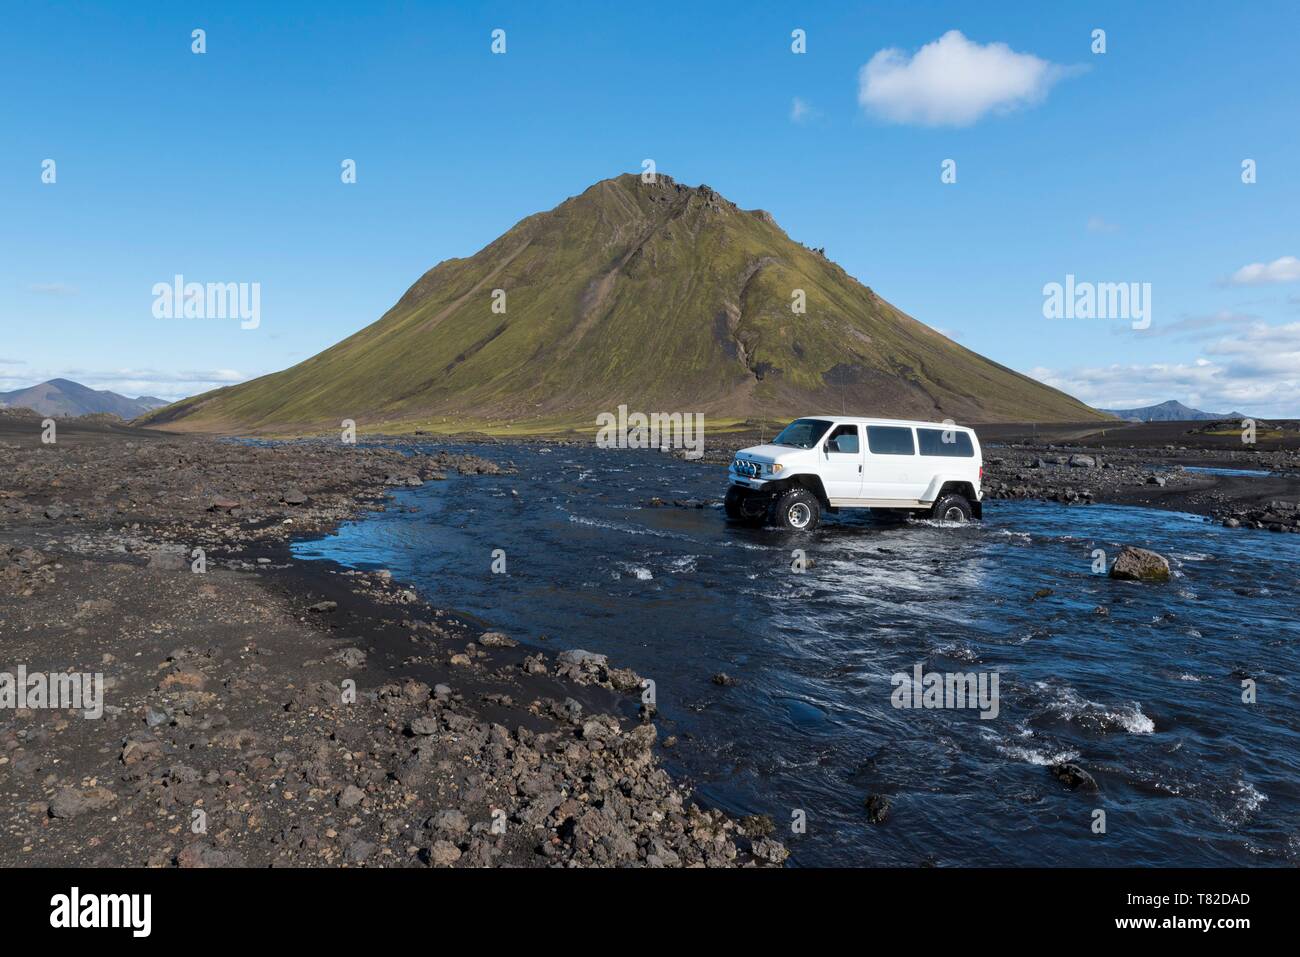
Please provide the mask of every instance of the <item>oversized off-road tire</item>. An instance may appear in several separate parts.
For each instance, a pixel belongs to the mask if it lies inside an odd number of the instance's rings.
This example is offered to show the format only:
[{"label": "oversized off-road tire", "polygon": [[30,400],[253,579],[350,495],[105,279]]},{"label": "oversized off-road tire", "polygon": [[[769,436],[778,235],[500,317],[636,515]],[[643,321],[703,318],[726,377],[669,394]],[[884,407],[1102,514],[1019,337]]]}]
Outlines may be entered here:
[{"label": "oversized off-road tire", "polygon": [[972,515],[972,508],[968,500],[960,494],[952,493],[941,496],[935,503],[931,511],[931,518],[944,523],[960,524],[970,522]]},{"label": "oversized off-road tire", "polygon": [[744,489],[733,485],[728,487],[724,500],[724,510],[729,520],[733,522],[750,525],[756,525],[761,523],[765,515],[765,509],[761,503],[751,502]]},{"label": "oversized off-road tire", "polygon": [[724,499],[724,510],[727,517],[733,521],[743,521],[746,517],[742,508],[745,495],[737,486],[731,485],[727,489]]},{"label": "oversized off-road tire", "polygon": [[777,527],[793,531],[810,531],[816,528],[820,520],[820,503],[814,494],[803,488],[792,488],[780,495],[773,504],[769,516],[769,521]]}]

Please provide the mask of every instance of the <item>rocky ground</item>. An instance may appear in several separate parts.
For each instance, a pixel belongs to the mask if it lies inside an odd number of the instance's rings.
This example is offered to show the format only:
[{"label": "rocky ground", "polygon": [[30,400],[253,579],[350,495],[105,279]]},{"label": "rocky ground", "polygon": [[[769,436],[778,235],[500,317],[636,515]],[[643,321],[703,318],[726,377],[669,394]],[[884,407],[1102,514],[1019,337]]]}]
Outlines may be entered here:
[{"label": "rocky ground", "polygon": [[[1073,504],[1099,502],[1167,508],[1213,517],[1228,527],[1265,528],[1277,532],[1300,532],[1300,452],[1285,450],[1249,452],[1232,450],[1179,448],[1131,449],[1010,445],[986,448],[984,490],[987,499],[1032,498]],[[1236,476],[1188,471],[1205,467],[1269,472],[1263,476]]]},{"label": "rocky ground", "polygon": [[320,531],[363,508],[384,508],[384,487],[434,481],[449,471],[490,474],[509,466],[473,455],[407,454],[397,450],[323,442],[260,446],[167,436],[116,427],[62,427],[56,444],[41,444],[39,423],[8,416],[0,428],[0,671],[103,673],[105,685],[103,717],[43,708],[0,711],[0,865],[299,866],[772,865],[786,859],[767,818],[736,820],[701,806],[659,766],[653,713],[638,713],[640,678],[594,654],[534,649],[429,605],[385,572],[356,573],[318,562],[293,562],[286,543],[297,534]]}]

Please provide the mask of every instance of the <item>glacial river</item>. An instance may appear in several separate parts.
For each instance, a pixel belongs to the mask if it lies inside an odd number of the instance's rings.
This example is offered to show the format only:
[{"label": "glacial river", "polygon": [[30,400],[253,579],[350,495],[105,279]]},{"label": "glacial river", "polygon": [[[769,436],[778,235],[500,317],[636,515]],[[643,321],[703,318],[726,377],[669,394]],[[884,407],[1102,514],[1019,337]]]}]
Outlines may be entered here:
[{"label": "glacial river", "polygon": [[[736,813],[769,813],[798,865],[1247,865],[1300,863],[1300,588],[1300,537],[1222,528],[1193,515],[1139,508],[987,502],[984,522],[962,527],[874,519],[864,512],[832,516],[810,537],[729,526],[718,507],[726,472],[651,452],[494,445],[477,451],[520,468],[516,476],[460,477],[394,493],[393,506],[294,549],[299,558],[325,558],[358,568],[386,567],[435,604],[468,612],[549,653],[573,647],[599,652],[655,681],[660,735],[679,739],[663,758],[705,801]],[[926,672],[998,675],[998,714],[985,719],[977,709],[895,708],[895,674],[911,675],[918,664]],[[1167,584],[1124,584],[1093,573],[1095,548],[1113,558],[1124,543],[1153,548],[1170,558],[1175,578]],[[1100,792],[1068,791],[1048,770],[1058,761],[1074,761],[1095,777]],[[867,795],[887,795],[893,809],[884,824],[869,823],[863,804]],[[651,498],[706,500],[709,508],[651,507]],[[507,575],[491,573],[494,549],[505,551]],[[795,548],[804,549],[808,567],[793,569]],[[725,688],[710,681],[720,671],[736,680]]]}]

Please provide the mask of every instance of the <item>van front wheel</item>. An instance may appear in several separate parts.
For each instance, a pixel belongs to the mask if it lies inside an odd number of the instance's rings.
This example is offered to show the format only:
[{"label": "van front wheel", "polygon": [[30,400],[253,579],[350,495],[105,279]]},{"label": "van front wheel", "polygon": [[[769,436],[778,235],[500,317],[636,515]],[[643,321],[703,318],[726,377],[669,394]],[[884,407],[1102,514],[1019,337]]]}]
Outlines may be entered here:
[{"label": "van front wheel", "polygon": [[793,488],[782,494],[772,506],[771,522],[778,527],[793,531],[809,531],[816,528],[820,520],[820,504],[815,495],[803,488]]},{"label": "van front wheel", "polygon": [[932,518],[944,523],[962,524],[970,521],[972,516],[972,509],[968,500],[960,494],[949,494],[940,497],[933,506],[931,513]]}]

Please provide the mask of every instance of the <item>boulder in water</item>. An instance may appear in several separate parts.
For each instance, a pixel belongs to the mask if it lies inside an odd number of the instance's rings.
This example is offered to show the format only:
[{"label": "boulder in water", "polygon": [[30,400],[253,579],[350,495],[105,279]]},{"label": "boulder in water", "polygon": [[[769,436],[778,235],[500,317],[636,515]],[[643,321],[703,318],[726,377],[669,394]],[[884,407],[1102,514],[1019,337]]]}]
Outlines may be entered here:
[{"label": "boulder in water", "polygon": [[1170,569],[1168,561],[1164,556],[1150,550],[1129,546],[1125,546],[1110,569],[1110,577],[1119,580],[1164,582],[1170,580]]},{"label": "boulder in water", "polygon": [[1082,789],[1086,791],[1094,792],[1099,791],[1099,786],[1091,774],[1078,765],[1070,762],[1062,762],[1051,765],[1049,769],[1055,778],[1071,791]]}]

